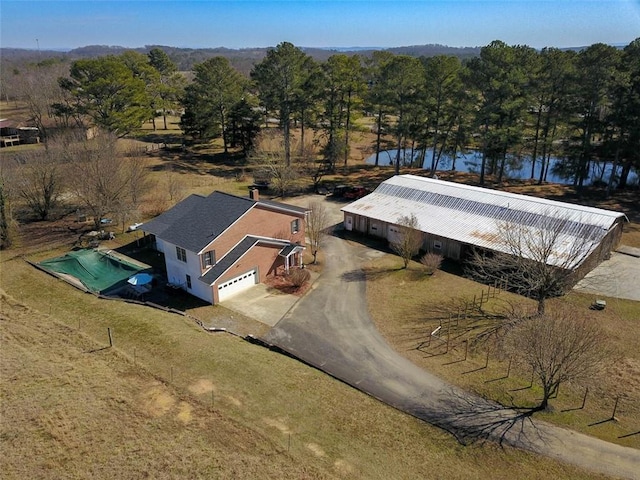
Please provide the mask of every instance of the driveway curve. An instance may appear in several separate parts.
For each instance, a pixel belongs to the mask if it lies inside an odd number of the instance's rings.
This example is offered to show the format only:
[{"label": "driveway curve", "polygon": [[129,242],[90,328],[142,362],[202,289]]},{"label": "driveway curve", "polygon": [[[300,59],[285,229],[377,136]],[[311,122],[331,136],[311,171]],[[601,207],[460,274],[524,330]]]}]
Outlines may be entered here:
[{"label": "driveway curve", "polygon": [[490,440],[528,450],[591,470],[622,478],[640,479],[640,450],[616,445],[536,420],[528,414],[490,402],[451,385],[415,365],[392,349],[377,331],[369,315],[366,302],[365,279],[360,266],[367,258],[377,253],[362,246],[334,237],[328,237],[325,246],[326,266],[309,293],[299,300],[262,339],[307,363],[396,408],[448,431],[463,443]]}]

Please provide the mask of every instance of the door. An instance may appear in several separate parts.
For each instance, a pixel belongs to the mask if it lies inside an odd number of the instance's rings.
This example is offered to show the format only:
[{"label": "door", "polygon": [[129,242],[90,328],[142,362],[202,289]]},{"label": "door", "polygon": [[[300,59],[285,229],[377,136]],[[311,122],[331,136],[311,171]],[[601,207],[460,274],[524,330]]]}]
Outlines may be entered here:
[{"label": "door", "polygon": [[221,302],[233,296],[254,286],[257,282],[257,269],[252,270],[227,281],[218,286],[218,301]]},{"label": "door", "polygon": [[345,229],[348,231],[352,231],[353,227],[353,218],[350,216],[345,216]]}]

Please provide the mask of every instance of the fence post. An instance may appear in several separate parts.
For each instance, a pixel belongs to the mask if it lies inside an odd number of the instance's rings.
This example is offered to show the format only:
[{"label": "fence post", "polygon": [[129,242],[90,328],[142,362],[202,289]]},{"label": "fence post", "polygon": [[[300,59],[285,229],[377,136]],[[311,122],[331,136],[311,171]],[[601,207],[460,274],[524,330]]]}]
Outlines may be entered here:
[{"label": "fence post", "polygon": [[110,327],[108,327],[108,330],[109,346],[112,347],[113,345],[112,335]]},{"label": "fence post", "polygon": [[465,354],[464,358],[465,362],[467,359],[468,353],[469,339],[465,340]]},{"label": "fence post", "polygon": [[509,378],[510,374],[511,364],[512,364],[512,360],[510,357],[509,361],[507,371],[506,377]]},{"label": "fence post", "polygon": [[580,409],[584,409],[586,402],[587,396],[590,388],[586,387],[585,392],[582,403],[582,407],[581,405]]},{"label": "fence post", "polygon": [[611,418],[611,420],[616,420],[615,413],[616,415],[617,405],[618,407],[619,396],[617,396],[615,402]]}]

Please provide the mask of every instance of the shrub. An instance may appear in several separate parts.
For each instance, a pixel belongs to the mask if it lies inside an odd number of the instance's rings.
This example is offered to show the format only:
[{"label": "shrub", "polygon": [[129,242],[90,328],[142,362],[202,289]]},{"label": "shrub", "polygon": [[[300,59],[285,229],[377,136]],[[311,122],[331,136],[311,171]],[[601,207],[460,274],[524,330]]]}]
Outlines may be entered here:
[{"label": "shrub", "polygon": [[307,270],[299,268],[295,268],[290,270],[287,277],[288,279],[294,287],[299,288],[307,282],[310,278],[310,274]]},{"label": "shrub", "polygon": [[428,253],[421,257],[420,262],[425,268],[427,274],[431,275],[440,268],[443,260],[443,257],[444,256],[432,253]]}]

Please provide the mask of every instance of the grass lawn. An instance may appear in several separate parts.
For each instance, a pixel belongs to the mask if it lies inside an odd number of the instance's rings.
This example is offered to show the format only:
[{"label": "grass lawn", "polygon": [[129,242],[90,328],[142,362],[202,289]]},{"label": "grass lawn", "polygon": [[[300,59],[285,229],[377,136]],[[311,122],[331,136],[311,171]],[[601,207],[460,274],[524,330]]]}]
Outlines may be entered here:
[{"label": "grass lawn", "polygon": [[[416,364],[462,387],[505,404],[525,407],[536,405],[542,393],[535,384],[531,387],[531,372],[509,364],[509,359],[501,356],[494,337],[485,338],[481,335],[500,321],[493,318],[505,313],[515,305],[535,311],[535,302],[507,292],[496,293],[482,308],[483,313],[469,309],[465,319],[463,306],[472,302],[475,294],[478,302],[482,293],[487,297],[487,287],[450,273],[439,271],[431,277],[422,274],[419,263],[411,263],[408,270],[401,270],[402,261],[394,255],[387,255],[368,264],[366,271],[369,308],[379,330],[396,350]],[[584,397],[585,385],[561,385],[558,397],[551,401],[552,411],[536,415],[540,418],[613,442],[636,448],[640,447],[640,369],[640,302],[607,298],[607,308],[603,311],[589,310],[594,296],[572,293],[565,297],[550,300],[549,308],[558,303],[568,303],[588,317],[602,324],[621,357],[607,377],[591,385],[584,410],[580,408]],[[615,421],[596,423],[611,418],[616,397],[619,398]],[[429,339],[429,334],[439,327],[439,334]]]},{"label": "grass lawn", "polygon": [[[448,434],[393,409],[301,363],[227,334],[207,334],[187,318],[121,302],[100,300],[29,266],[19,258],[7,260],[1,255],[2,299],[0,364],[2,409],[0,466],[4,478],[111,478],[142,477],[147,471],[153,478],[197,477],[220,478],[388,478],[409,479],[421,477],[464,479],[475,478],[601,478],[532,454],[490,444],[462,447]],[[111,329],[114,348],[105,348],[108,344],[107,328]]]}]

